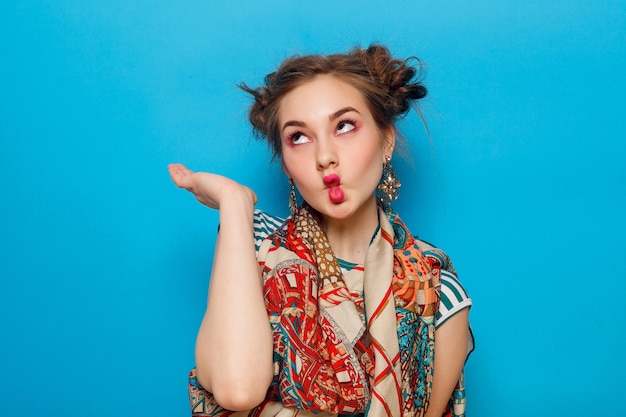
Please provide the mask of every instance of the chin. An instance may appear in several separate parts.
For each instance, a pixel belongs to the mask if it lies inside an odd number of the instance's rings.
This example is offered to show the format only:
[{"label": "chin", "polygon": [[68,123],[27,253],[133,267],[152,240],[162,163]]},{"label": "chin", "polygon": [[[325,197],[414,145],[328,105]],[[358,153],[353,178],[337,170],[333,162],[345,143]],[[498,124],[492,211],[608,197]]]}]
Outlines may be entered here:
[{"label": "chin", "polygon": [[316,209],[322,216],[331,218],[335,220],[343,220],[348,219],[354,215],[355,213],[354,207],[345,201],[339,204],[331,203],[320,210]]},{"label": "chin", "polygon": [[371,200],[372,204],[370,205],[370,200],[362,202],[357,200],[347,198],[340,203],[332,203],[330,200],[316,201],[314,205],[307,201],[307,203],[323,217],[327,217],[336,220],[346,220],[356,215],[361,216],[368,212],[372,208],[377,214],[376,204],[374,199]]}]

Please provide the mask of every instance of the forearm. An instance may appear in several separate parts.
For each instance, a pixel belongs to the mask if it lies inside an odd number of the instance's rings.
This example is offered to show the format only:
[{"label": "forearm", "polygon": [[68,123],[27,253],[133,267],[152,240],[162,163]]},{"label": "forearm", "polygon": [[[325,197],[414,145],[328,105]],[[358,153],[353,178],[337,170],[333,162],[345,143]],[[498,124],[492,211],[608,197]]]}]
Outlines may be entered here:
[{"label": "forearm", "polygon": [[215,252],[206,312],[198,335],[196,349],[196,365],[200,383],[213,394],[220,405],[230,409],[249,409],[262,400],[273,375],[272,358],[272,336],[263,296],[262,281],[256,258],[253,236],[253,205],[249,203],[229,202],[222,203],[220,210],[220,231]]},{"label": "forearm", "polygon": [[450,318],[436,330],[435,337],[435,352],[434,373],[429,408],[425,417],[441,417],[456,385],[463,368],[466,359],[469,334],[469,329],[468,318],[469,308],[465,308]]}]

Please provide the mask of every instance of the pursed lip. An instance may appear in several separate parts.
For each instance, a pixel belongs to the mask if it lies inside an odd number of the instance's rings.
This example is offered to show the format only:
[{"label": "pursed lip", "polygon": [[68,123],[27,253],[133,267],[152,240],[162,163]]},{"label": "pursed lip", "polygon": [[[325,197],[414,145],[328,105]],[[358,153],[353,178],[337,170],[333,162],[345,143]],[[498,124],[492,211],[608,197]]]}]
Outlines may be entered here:
[{"label": "pursed lip", "polygon": [[323,177],[323,181],[325,186],[328,187],[340,186],[340,179],[338,175],[336,174],[330,174]]}]

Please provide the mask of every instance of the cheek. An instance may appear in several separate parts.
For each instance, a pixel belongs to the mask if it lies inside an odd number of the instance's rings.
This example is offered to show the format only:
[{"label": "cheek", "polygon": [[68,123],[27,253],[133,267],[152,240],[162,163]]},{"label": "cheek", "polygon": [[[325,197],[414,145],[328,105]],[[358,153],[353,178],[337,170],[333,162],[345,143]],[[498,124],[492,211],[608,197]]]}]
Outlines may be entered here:
[{"label": "cheek", "polygon": [[301,183],[306,180],[310,176],[310,172],[307,168],[308,164],[307,164],[295,155],[294,155],[289,152],[284,152],[282,158],[282,167],[287,176],[293,179],[298,183]]},{"label": "cheek", "polygon": [[284,172],[290,172],[298,166],[293,150],[284,143],[283,142],[283,146],[281,156],[281,162]]},{"label": "cheek", "polygon": [[374,188],[379,182],[382,175],[382,161],[379,165],[377,158],[361,158],[357,155],[354,155],[353,163],[355,168],[351,176],[361,186],[367,188]]},{"label": "cheek", "polygon": [[384,154],[381,148],[377,147],[373,149],[364,148],[353,150],[349,154],[348,158],[350,163],[360,167],[360,169],[366,176],[375,175],[378,173],[382,175],[382,171]]},{"label": "cheek", "polygon": [[382,154],[376,153],[374,157],[369,160],[369,164],[363,168],[364,170],[364,178],[367,178],[369,183],[370,182],[377,185],[382,177],[383,169]]},{"label": "cheek", "polygon": [[370,170],[370,173],[369,177],[372,183],[376,185],[379,183],[382,176],[382,165],[381,167],[377,167]]}]

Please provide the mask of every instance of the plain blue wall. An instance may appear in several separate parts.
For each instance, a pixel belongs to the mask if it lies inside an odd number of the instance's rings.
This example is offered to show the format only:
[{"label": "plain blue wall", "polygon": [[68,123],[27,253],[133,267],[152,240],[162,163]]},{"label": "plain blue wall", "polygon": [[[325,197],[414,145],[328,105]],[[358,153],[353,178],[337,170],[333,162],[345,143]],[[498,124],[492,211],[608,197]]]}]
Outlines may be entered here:
[{"label": "plain blue wall", "polygon": [[625,364],[626,228],[625,109],[626,6],[624,1],[434,2],[332,1],[284,2],[119,1],[13,1],[0,4],[0,208],[0,416],[41,415],[58,416],[187,416],[186,376],[193,363],[194,341],[205,303],[217,217],[169,182],[166,163],[177,162],[231,176],[257,189],[261,208],[285,215],[287,187],[278,165],[270,165],[264,146],[252,140],[245,118],[247,99],[234,85],[242,80],[255,85],[285,57],[295,53],[344,51],[353,45],[382,41],[400,56],[419,55],[427,64],[430,95],[423,108],[433,137],[430,143],[415,113],[402,124],[414,160],[398,166],[404,186],[397,208],[416,233],[448,250],[473,297],[472,322],[478,346],[467,366],[469,416],[620,415]]}]

